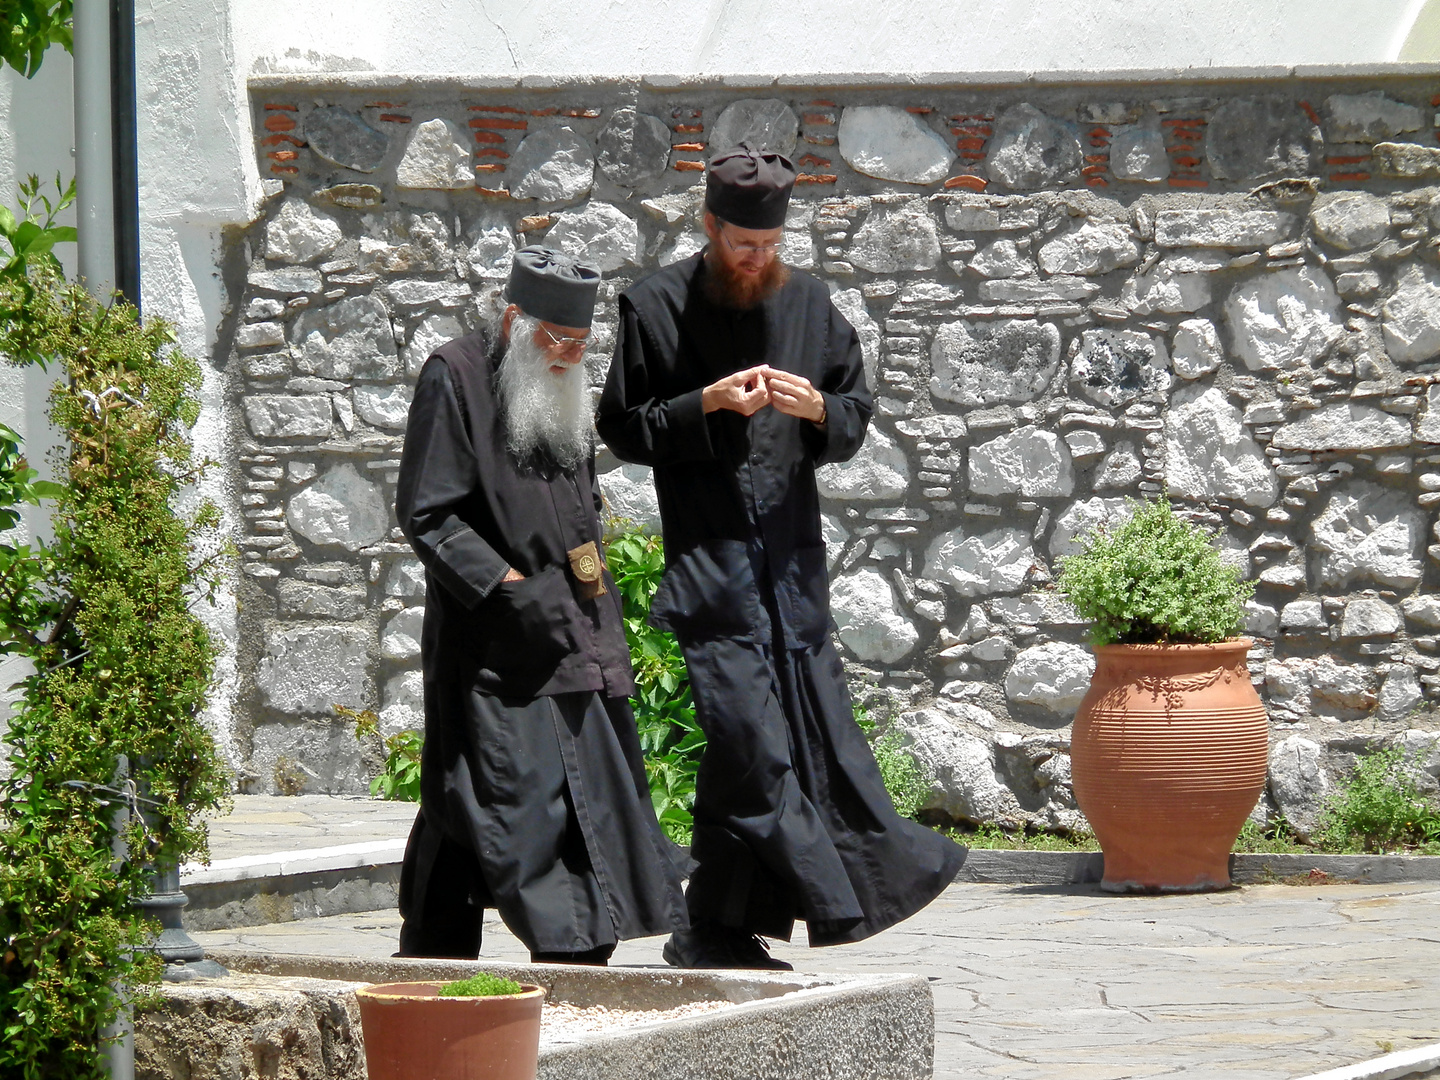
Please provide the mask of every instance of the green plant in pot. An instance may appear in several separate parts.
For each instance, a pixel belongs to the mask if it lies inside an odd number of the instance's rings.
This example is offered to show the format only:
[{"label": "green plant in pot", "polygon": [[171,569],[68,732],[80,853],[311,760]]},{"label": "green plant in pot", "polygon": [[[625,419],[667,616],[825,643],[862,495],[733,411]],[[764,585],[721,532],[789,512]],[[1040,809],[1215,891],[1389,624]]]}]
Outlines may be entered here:
[{"label": "green plant in pot", "polygon": [[534,1080],[537,1072],[541,1010],[545,990],[481,971],[468,978],[447,983],[425,982],[377,984],[357,989],[369,1080]]},{"label": "green plant in pot", "polygon": [[1072,778],[1077,800],[1105,854],[1104,888],[1110,891],[1198,891],[1229,887],[1229,851],[1265,786],[1269,725],[1245,663],[1251,640],[1239,636],[1244,604],[1254,589],[1221,556],[1212,534],[1178,516],[1165,499],[1129,506],[1129,517],[1113,526],[1099,526],[1082,539],[1082,551],[1063,560],[1057,585],[1087,624],[1097,663],[1090,688],[1076,713],[1072,736]]}]

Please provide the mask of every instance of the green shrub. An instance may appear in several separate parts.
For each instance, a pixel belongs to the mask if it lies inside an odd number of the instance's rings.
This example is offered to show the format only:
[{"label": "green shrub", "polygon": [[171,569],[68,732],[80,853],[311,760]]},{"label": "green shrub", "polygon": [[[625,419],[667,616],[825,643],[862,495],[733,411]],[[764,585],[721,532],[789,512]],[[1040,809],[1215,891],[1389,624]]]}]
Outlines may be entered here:
[{"label": "green shrub", "polygon": [[624,625],[635,677],[634,711],[652,799],[661,828],[678,844],[688,845],[692,840],[696,773],[707,742],[697,722],[683,656],[673,635],[647,625],[650,604],[664,574],[663,544],[660,537],[640,532],[629,523],[611,521],[605,559],[621,595]]},{"label": "green shrub", "polygon": [[[28,280],[0,280],[0,354],[55,358],[65,377],[52,391],[50,417],[70,443],[60,467],[66,481],[56,499],[50,545],[0,550],[0,651],[26,656],[35,666],[5,737],[11,773],[0,787],[0,1075],[28,1080],[58,1076],[86,1080],[103,1076],[97,1033],[116,1013],[110,983],[120,980],[140,989],[159,975],[155,957],[133,954],[149,932],[131,900],[148,892],[147,861],[206,859],[206,834],[200,815],[225,803],[228,780],[199,716],[209,690],[215,646],[191,608],[213,596],[218,563],[230,555],[217,533],[218,510],[205,503],[184,517],[174,509],[200,476],[186,434],[198,415],[199,366],[173,347],[173,333],[157,319],[142,326],[132,306],[99,307],[85,292],[32,267]],[[112,869],[112,812],[102,790],[113,783],[122,754],[150,811],[126,830],[130,859]],[[5,455],[10,497],[24,497],[24,467],[13,451]],[[24,318],[3,317],[23,306]]]},{"label": "green shrub", "polygon": [[1370,853],[1440,841],[1440,810],[1420,796],[1403,748],[1393,747],[1367,755],[1359,760],[1351,777],[1330,796],[1312,841],[1325,850],[1340,851],[1359,849]]},{"label": "green shrub", "polygon": [[1082,552],[1062,560],[1058,586],[1088,625],[1091,644],[1188,643],[1216,643],[1236,635],[1242,622],[1242,604],[1253,592],[1253,585],[1242,581],[1238,569],[1223,562],[1209,532],[1177,517],[1164,499],[1135,505],[1131,516],[1114,530],[1098,527],[1084,536]]},{"label": "green shrub", "polygon": [[[706,741],[695,719],[684,659],[673,636],[646,623],[651,601],[665,570],[661,538],[630,528],[614,531],[620,523],[613,523],[605,558],[621,595],[625,631],[635,675],[634,713],[652,799],[659,824],[674,841],[687,846],[692,839],[695,778]],[[404,731],[384,741],[384,765],[371,783],[371,793],[382,798],[419,802],[422,735]],[[378,739],[378,718],[373,712],[333,705],[335,713],[356,723],[356,737],[365,743]]]},{"label": "green shrub", "polygon": [[481,997],[511,995],[521,993],[523,988],[519,983],[509,979],[482,972],[462,980],[451,982],[439,988],[437,996],[454,997]]}]

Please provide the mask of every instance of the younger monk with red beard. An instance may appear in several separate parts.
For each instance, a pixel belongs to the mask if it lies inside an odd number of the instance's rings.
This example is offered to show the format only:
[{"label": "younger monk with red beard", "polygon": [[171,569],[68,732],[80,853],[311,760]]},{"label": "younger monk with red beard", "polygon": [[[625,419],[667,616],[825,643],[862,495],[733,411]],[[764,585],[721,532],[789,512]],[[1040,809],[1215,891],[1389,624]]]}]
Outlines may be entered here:
[{"label": "younger monk with red beard", "polygon": [[709,741],[697,777],[692,875],[686,896],[692,929],[673,933],[663,956],[680,967],[789,968],[767,952],[760,935],[789,940],[795,919],[805,919],[811,946],[862,940],[915,913],[949,884],[963,859],[963,848],[896,813],[853,713],[841,663],[829,635],[828,584],[814,470],[819,464],[850,459],[861,446],[872,409],[856,333],[831,303],[823,282],[785,267],[777,257],[795,170],[780,154],[742,144],[713,158],[707,176],[705,227],[710,243],[702,253],[657,272],[621,294],[618,344],[597,417],[598,431],[618,457],[654,466],[668,569],[651,607],[651,622],[677,634],[686,659],[698,717]]}]

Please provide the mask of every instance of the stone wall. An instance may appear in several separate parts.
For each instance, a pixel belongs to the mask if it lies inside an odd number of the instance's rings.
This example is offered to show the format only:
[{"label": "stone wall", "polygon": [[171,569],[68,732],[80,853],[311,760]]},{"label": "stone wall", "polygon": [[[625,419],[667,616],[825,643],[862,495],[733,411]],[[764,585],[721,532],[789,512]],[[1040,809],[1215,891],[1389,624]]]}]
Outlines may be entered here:
[{"label": "stone wall", "polygon": [[[233,243],[226,277],[233,300],[220,345],[229,385],[236,497],[245,522],[236,762],[249,789],[359,790],[368,765],[332,703],[378,708],[386,733],[419,724],[422,574],[393,521],[394,482],[412,380],[434,345],[495,318],[512,251],[534,240],[586,253],[606,271],[590,373],[599,385],[614,341],[614,295],[647,271],[699,250],[703,162],[708,149],[752,137],[790,153],[802,171],[785,229],[784,259],[823,278],[860,335],[878,411],[859,457],[820,472],[838,638],[866,695],[889,702],[935,777],[930,807],[956,818],[1072,826],[1067,725],[1093,667],[1074,614],[1046,587],[1080,531],[1121,514],[1125,498],[1168,492],[1185,515],[1219,531],[1224,549],[1258,584],[1247,614],[1252,672],[1270,707],[1275,744],[1270,800],[1303,828],[1334,771],[1376,739],[1406,738],[1423,754],[1433,790],[1440,759],[1429,703],[1440,691],[1440,598],[1434,596],[1440,541],[1440,199],[1435,78],[1333,79],[1000,86],[735,86],[696,82],[475,83],[270,77],[251,84],[258,150],[270,193],[262,218]],[[601,452],[602,484],[617,513],[653,522],[655,501],[645,472]]]}]

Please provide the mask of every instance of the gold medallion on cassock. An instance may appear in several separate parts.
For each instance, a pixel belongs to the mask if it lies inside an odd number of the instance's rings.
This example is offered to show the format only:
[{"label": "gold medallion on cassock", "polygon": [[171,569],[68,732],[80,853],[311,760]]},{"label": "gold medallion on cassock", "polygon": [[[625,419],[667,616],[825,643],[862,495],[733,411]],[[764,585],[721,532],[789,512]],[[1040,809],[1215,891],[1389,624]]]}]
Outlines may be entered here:
[{"label": "gold medallion on cassock", "polygon": [[567,551],[567,555],[572,572],[579,586],[578,593],[582,599],[592,599],[607,594],[603,579],[603,565],[595,542],[591,541]]}]

